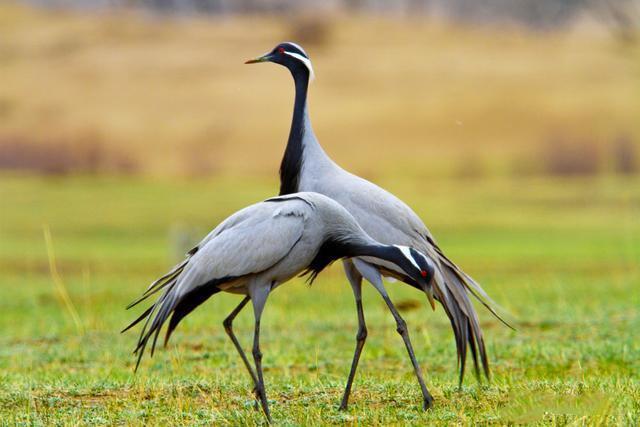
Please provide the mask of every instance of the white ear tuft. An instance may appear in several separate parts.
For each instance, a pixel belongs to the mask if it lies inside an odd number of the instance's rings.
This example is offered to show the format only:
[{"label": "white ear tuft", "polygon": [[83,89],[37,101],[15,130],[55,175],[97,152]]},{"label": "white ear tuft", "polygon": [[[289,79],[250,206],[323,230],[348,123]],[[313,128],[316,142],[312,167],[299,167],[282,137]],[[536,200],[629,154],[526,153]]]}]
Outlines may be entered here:
[{"label": "white ear tuft", "polygon": [[290,41],[284,43],[289,44],[293,46],[299,50],[308,58],[309,56],[305,50],[298,44]]},{"label": "white ear tuft", "polygon": [[421,270],[416,261],[412,255],[409,247],[398,245],[394,245],[395,247],[399,249],[406,258],[419,270]]},{"label": "white ear tuft", "polygon": [[310,60],[302,55],[297,53],[289,52],[285,50],[284,54],[288,55],[295,58],[299,60],[306,66],[309,71],[310,77],[310,81],[314,80],[315,76],[312,65]]}]

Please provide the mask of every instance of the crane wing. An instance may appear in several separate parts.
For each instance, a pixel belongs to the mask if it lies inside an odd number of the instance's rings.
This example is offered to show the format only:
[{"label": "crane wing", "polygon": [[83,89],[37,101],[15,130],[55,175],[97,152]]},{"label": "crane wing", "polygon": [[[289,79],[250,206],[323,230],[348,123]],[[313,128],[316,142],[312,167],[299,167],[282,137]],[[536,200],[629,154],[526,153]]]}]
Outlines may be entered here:
[{"label": "crane wing", "polygon": [[209,282],[237,278],[247,275],[261,272],[275,265],[286,256],[302,236],[307,212],[303,206],[292,206],[288,204],[282,207],[275,205],[261,211],[259,215],[253,215],[249,218],[224,229],[204,243],[192,256],[177,283],[177,291],[179,296],[187,294],[197,287],[205,285]]},{"label": "crane wing", "polygon": [[227,219],[190,252],[188,258],[165,276],[165,280],[151,292],[147,291],[137,303],[161,289],[165,290],[154,304],[125,329],[125,331],[146,318],[136,349],[138,356],[137,368],[148,341],[154,334],[151,355],[153,353],[160,330],[167,319],[171,316],[165,339],[165,344],[181,319],[214,294],[221,290],[220,285],[253,274],[262,272],[277,264],[286,257],[303,236],[306,221],[312,207],[301,199],[295,200],[277,200],[284,203],[274,203],[264,202],[253,205],[238,212]]}]

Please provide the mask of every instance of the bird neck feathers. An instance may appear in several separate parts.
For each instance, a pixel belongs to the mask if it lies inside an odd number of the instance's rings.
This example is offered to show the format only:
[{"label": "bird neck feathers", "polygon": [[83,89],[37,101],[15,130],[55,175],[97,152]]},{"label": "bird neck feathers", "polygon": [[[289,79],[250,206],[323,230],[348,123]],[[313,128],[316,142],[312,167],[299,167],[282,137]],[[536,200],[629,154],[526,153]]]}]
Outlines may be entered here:
[{"label": "bird neck feathers", "polygon": [[280,195],[290,194],[298,191],[301,168],[302,168],[304,146],[303,141],[308,122],[307,111],[307,97],[309,78],[309,73],[299,68],[297,72],[292,71],[295,84],[295,96],[293,116],[287,146],[280,167]]},{"label": "bird neck feathers", "polygon": [[308,112],[307,99],[309,80],[309,71],[304,67],[299,67],[291,70],[295,85],[295,96],[293,116],[287,146],[280,167],[280,196],[306,190],[300,187],[302,169],[306,159],[310,159],[308,166],[314,168],[331,162],[317,140],[314,134]]}]

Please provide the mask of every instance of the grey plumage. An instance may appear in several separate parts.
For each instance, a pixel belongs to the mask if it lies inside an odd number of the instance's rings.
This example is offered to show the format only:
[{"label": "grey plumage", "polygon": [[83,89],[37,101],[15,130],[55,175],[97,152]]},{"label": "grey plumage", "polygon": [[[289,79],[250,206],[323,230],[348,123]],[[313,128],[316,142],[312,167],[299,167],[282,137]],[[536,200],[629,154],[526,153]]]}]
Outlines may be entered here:
[{"label": "grey plumage", "polygon": [[[473,295],[492,313],[502,321],[494,309],[495,305],[479,284],[452,262],[443,252],[426,226],[410,207],[392,194],[372,183],[346,171],[329,158],[320,145],[313,131],[308,113],[307,100],[310,66],[308,55],[303,51],[305,62],[301,63],[281,55],[282,50],[302,48],[283,42],[267,55],[249,62],[274,62],[287,67],[293,76],[296,90],[293,116],[289,138],[280,168],[281,194],[302,191],[311,191],[323,194],[337,201],[353,215],[363,229],[375,239],[383,243],[410,246],[425,254],[435,265],[435,274],[429,290],[442,305],[451,323],[455,337],[458,359],[460,385],[464,377],[467,352],[469,346],[478,378],[480,362],[488,379],[490,373],[483,335],[477,315],[469,296]],[[344,261],[345,271],[356,297],[360,327],[357,340],[356,354],[341,407],[346,408],[352,381],[363,344],[366,333],[359,292],[362,275],[351,261]],[[386,263],[377,261],[375,265],[384,272]]]},{"label": "grey plumage", "polygon": [[449,259],[438,246],[433,236],[421,220],[407,205],[392,194],[373,184],[342,169],[325,155],[309,127],[304,139],[305,146],[299,191],[314,191],[326,195],[339,202],[353,215],[364,230],[377,240],[386,244],[395,244],[413,247],[425,254],[433,261],[436,268],[433,284],[433,292],[442,305],[451,322],[456,340],[461,383],[464,378],[467,344],[471,347],[474,364],[477,368],[476,349],[485,373],[489,378],[489,365],[486,354],[483,336],[476,312],[468,296],[470,292],[493,313],[497,316],[492,306],[493,302],[480,286]]},{"label": "grey plumage", "polygon": [[[315,193],[300,193],[273,198],[250,206],[234,214],[220,224],[189,252],[187,258],[151,285],[143,295],[129,306],[133,306],[160,292],[156,301],[124,331],[145,320],[135,352],[138,356],[136,370],[147,345],[151,342],[152,356],[160,332],[164,324],[169,321],[165,338],[165,344],[181,319],[212,295],[223,291],[247,296],[225,321],[224,326],[241,356],[255,384],[257,396],[267,416],[270,417],[262,375],[259,341],[259,320],[270,291],[305,270],[315,276],[330,263],[341,258],[365,255],[372,263],[382,259],[398,274],[405,275],[419,287],[425,288],[433,272],[433,268],[422,255],[409,248],[381,245],[366,234],[346,209],[328,197]],[[255,374],[232,332],[232,320],[250,299],[253,305],[256,322],[253,353],[256,368]],[[369,273],[369,277],[376,281],[376,268],[363,262],[359,267]],[[384,288],[379,289],[385,299]],[[418,369],[419,380],[423,382]]]}]

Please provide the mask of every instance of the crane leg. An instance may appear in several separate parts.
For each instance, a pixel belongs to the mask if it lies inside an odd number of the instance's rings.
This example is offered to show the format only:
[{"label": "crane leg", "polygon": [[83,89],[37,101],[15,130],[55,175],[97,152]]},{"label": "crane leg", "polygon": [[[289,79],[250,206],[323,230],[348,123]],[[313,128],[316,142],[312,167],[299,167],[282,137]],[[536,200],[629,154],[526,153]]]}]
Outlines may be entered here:
[{"label": "crane leg", "polygon": [[257,376],[257,394],[259,397],[260,403],[269,423],[272,422],[265,389],[262,367],[262,353],[260,349],[259,339],[260,331],[260,320],[271,286],[258,286],[254,287],[250,287],[250,294],[254,309],[255,323],[253,347],[253,352],[252,350]]},{"label": "crane leg", "polygon": [[409,336],[406,323],[399,313],[389,297],[382,281],[382,278],[378,269],[367,263],[356,258],[353,261],[354,265],[363,276],[378,290],[392,314],[396,322],[397,328],[397,332],[401,335],[412,363],[414,371],[420,385],[423,397],[423,410],[426,410],[432,406],[433,400],[425,384],[420,366],[417,361],[414,352]]},{"label": "crane leg", "polygon": [[256,395],[256,399],[259,399],[258,392],[258,380],[254,371],[250,364],[246,355],[233,331],[232,325],[235,318],[250,300],[251,298],[247,295],[234,310],[229,315],[223,322],[224,329],[232,341],[253,381],[254,387],[254,392]]},{"label": "crane leg", "polygon": [[356,337],[356,346],[349,375],[347,383],[339,409],[343,411],[347,409],[350,393],[362,350],[365,344],[367,334],[367,330],[363,310],[361,293],[362,275],[358,272],[350,261],[346,260],[343,263],[345,272],[353,290],[356,303],[358,319],[358,331]]},{"label": "crane leg", "polygon": [[420,385],[423,397],[423,410],[427,410],[432,406],[433,398],[429,392],[425,384],[420,366],[416,359],[412,345],[410,340],[406,323],[397,310],[386,292],[380,292],[393,316],[396,321],[397,331],[401,336],[404,342],[413,366],[415,374]]}]

